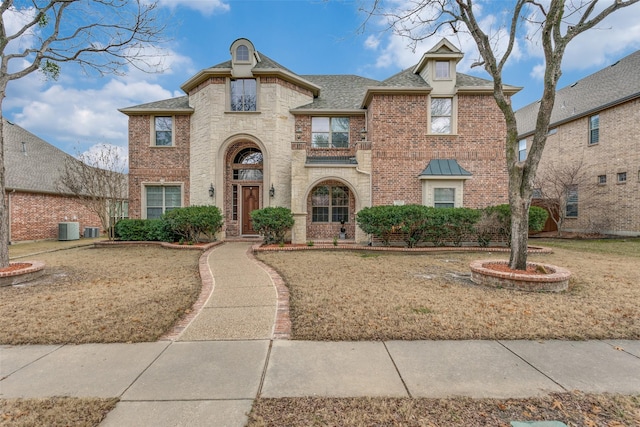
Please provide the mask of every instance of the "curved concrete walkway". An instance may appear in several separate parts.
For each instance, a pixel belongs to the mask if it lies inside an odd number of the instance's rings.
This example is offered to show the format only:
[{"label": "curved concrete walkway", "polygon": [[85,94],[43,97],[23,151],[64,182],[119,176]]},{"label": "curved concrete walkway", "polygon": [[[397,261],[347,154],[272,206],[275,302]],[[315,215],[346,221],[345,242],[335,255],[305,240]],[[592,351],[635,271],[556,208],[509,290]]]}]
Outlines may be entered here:
[{"label": "curved concrete walkway", "polygon": [[4,346],[0,348],[0,398],[66,396],[120,397],[120,401],[100,426],[245,426],[254,397],[315,396],[350,397],[365,396],[428,397],[462,396],[508,398],[538,396],[553,392],[574,390],[631,394],[640,394],[640,341],[400,341],[378,342],[318,342],[274,340],[277,336],[286,335],[286,302],[267,268],[254,260],[247,243],[226,243],[209,250],[202,257],[203,293],[196,315],[163,340],[154,343],[33,346]]}]

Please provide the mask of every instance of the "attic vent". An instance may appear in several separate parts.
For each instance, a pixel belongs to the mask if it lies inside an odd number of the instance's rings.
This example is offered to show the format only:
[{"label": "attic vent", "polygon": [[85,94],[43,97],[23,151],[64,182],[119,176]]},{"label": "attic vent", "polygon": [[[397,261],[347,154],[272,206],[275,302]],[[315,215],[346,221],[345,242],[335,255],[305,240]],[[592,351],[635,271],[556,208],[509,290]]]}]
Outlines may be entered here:
[{"label": "attic vent", "polygon": [[23,141],[22,144],[21,152],[26,156],[27,155],[26,142]]},{"label": "attic vent", "polygon": [[619,60],[617,61],[610,66],[613,67],[617,65],[620,61]]},{"label": "attic vent", "polygon": [[569,86],[571,87],[575,87],[578,83],[579,82],[574,82],[574,83]]}]

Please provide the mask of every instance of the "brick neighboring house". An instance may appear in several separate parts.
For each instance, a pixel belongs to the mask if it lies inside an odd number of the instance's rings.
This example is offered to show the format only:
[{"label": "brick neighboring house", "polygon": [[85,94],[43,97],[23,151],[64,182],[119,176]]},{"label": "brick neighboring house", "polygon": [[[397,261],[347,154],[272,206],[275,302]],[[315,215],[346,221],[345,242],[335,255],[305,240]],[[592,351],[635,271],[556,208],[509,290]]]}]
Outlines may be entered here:
[{"label": "brick neighboring house", "polygon": [[9,243],[58,238],[58,223],[63,222],[79,222],[81,235],[85,227],[100,227],[101,223],[99,218],[79,203],[75,197],[62,193],[55,187],[66,160],[72,157],[15,124],[5,120],[4,128],[5,184],[9,215]]},{"label": "brick neighboring house", "polygon": [[[351,75],[298,75],[256,50],[248,39],[237,39],[230,47],[231,60],[200,71],[181,86],[186,96],[121,109],[129,118],[129,213],[132,218],[155,218],[174,206],[217,205],[222,211],[226,222],[221,238],[255,235],[249,216],[252,210],[269,206],[291,207],[296,221],[291,236],[294,243],[337,236],[344,220],[347,238],[363,243],[368,237],[355,224],[355,214],[362,208],[375,205],[420,203],[431,206],[482,207],[507,202],[507,174],[504,148],[506,131],[503,116],[493,100],[493,82],[456,72],[456,66],[464,54],[443,38],[413,67],[382,81]],[[509,96],[519,91],[518,87],[504,86]]]},{"label": "brick neighboring house", "polygon": [[[538,176],[543,176],[548,165],[560,162],[568,167],[582,163],[581,167],[587,175],[587,180],[570,191],[564,230],[583,232],[597,232],[619,235],[640,236],[640,50],[599,71],[557,91],[548,138],[540,163]],[[539,106],[537,102],[516,111],[521,147],[521,155],[525,156],[531,141],[535,126],[535,119]]]}]

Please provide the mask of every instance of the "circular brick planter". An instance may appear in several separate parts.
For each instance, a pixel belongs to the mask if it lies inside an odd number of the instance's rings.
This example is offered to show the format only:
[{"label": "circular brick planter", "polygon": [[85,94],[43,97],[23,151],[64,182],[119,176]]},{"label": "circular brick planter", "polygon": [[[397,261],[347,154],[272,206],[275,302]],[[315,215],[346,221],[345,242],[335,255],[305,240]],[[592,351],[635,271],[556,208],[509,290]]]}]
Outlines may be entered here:
[{"label": "circular brick planter", "polygon": [[470,266],[472,273],[471,278],[474,283],[482,285],[500,288],[512,289],[535,292],[539,291],[552,292],[559,292],[567,290],[571,273],[566,269],[548,264],[534,263],[527,263],[528,266],[541,266],[550,273],[530,274],[526,274],[493,270],[484,266],[491,264],[503,264],[507,265],[509,261],[499,260],[479,260],[471,263]]},{"label": "circular brick planter", "polygon": [[9,264],[29,264],[28,266],[23,268],[5,272],[0,272],[0,287],[15,285],[33,280],[42,275],[45,267],[45,263],[40,261],[22,261]]}]

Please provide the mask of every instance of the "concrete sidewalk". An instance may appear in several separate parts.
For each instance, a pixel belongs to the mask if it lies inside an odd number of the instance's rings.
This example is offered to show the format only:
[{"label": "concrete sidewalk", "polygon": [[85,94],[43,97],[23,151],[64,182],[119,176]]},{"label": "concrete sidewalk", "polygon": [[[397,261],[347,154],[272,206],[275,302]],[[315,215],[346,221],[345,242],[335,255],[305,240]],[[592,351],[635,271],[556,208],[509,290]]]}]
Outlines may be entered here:
[{"label": "concrete sidewalk", "polygon": [[247,243],[227,243],[208,251],[208,265],[214,280],[213,290],[199,314],[176,340],[151,343],[32,346],[3,346],[0,350],[0,398],[65,396],[86,397],[120,397],[120,401],[100,426],[245,426],[254,397],[330,396],[335,397],[386,396],[399,397],[437,397],[458,396],[507,398],[532,397],[560,391],[606,392],[630,394],[640,394],[640,341],[399,341],[377,342],[314,342],[271,339],[276,309],[276,295],[271,278],[256,262],[247,258]]}]

